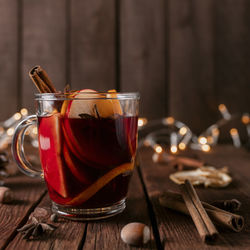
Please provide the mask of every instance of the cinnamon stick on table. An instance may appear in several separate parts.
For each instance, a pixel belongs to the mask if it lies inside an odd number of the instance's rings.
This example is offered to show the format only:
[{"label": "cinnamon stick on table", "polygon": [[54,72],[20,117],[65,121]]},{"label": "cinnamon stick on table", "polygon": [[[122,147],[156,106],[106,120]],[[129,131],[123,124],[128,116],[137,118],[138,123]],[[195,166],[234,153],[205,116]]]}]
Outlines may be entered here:
[{"label": "cinnamon stick on table", "polygon": [[42,69],[41,66],[35,66],[30,70],[29,75],[31,79],[37,88],[40,92],[41,93],[55,93],[57,92],[53,84],[45,70]]},{"label": "cinnamon stick on table", "polygon": [[216,239],[218,232],[202,205],[197,194],[189,180],[186,180],[184,184],[180,186],[182,196],[184,200],[188,210],[191,216],[203,242],[210,242]]},{"label": "cinnamon stick on table", "polygon": [[[202,202],[202,204],[210,218],[214,223],[224,228],[226,228],[232,230],[236,232],[239,232],[243,229],[244,225],[244,218],[241,216],[224,210],[209,204],[205,202]],[[162,193],[159,198],[159,201],[161,205],[168,208],[185,214],[190,215],[188,210],[181,195],[181,194],[175,192],[169,191],[165,191],[167,192]]]}]

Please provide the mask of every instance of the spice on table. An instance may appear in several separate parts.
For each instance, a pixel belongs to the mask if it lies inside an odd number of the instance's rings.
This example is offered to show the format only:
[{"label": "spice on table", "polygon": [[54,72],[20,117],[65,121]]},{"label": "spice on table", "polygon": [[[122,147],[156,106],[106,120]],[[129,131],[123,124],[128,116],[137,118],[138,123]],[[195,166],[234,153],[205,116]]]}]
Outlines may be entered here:
[{"label": "spice on table", "polygon": [[52,215],[51,213],[50,220],[53,222],[57,222],[58,218],[57,214],[53,213]]},{"label": "spice on table", "polygon": [[195,190],[189,180],[186,180],[184,184],[180,186],[181,193],[184,201],[196,227],[199,233],[202,240],[207,243],[215,240],[218,234],[218,232],[202,205],[200,200]]},{"label": "spice on table", "polygon": [[43,235],[45,233],[54,231],[54,230],[58,227],[52,224],[40,222],[34,217],[32,217],[31,222],[16,230],[19,232],[23,234],[23,239],[27,239],[28,240],[31,238],[36,238]]},{"label": "spice on table", "polygon": [[239,211],[239,210],[241,206],[241,202],[236,199],[233,199],[229,200],[220,200],[212,202],[211,204],[214,205],[214,206],[222,209],[233,213],[234,212]]},{"label": "spice on table", "polygon": [[191,169],[189,168],[194,169],[199,168],[203,166],[204,166],[204,162],[198,159],[191,158],[189,157],[175,156],[165,153],[167,152],[162,152],[160,153],[155,153],[152,158],[154,162],[162,164],[164,163],[168,164],[169,167],[177,167],[178,170]]},{"label": "spice on table", "polygon": [[[202,202],[202,204],[210,218],[214,223],[224,228],[226,228],[232,230],[236,232],[240,232],[243,229],[244,225],[244,219],[242,216],[235,214],[229,212],[216,207],[205,202]],[[181,195],[181,194],[174,192],[170,191],[166,191],[159,196],[159,201],[161,205],[168,208],[185,214],[190,215],[188,210]]]},{"label": "spice on table", "polygon": [[134,223],[130,223],[124,226],[121,231],[121,237],[122,239],[126,244],[138,246],[144,244],[146,244],[150,239],[150,230],[148,226],[142,223],[136,222],[132,222]]},{"label": "spice on table", "polygon": [[184,171],[176,172],[170,175],[169,178],[174,182],[177,184],[182,184],[188,179],[192,184],[193,185],[199,185],[203,184],[206,187],[210,186],[213,187],[219,188],[228,186],[231,182],[232,180],[233,179],[229,176],[227,167],[224,167],[219,169],[212,166],[205,166],[201,167],[196,169],[197,170]]}]

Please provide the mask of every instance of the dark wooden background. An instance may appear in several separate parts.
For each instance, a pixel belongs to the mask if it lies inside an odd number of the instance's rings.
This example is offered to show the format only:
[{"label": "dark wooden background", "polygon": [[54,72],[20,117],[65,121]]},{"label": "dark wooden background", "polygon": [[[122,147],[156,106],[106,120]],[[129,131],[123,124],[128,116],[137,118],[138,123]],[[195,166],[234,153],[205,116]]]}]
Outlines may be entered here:
[{"label": "dark wooden background", "polygon": [[33,95],[36,91],[28,77],[28,70],[33,66],[38,64],[45,68],[53,80],[57,88],[62,90],[64,85],[69,82],[74,89],[90,88],[100,90],[115,88],[121,91],[139,91],[141,95],[141,116],[146,116],[151,119],[171,115],[185,122],[195,131],[202,131],[219,117],[217,109],[218,104],[225,103],[231,112],[250,111],[250,0],[134,0],[26,0],[0,0],[0,115],[3,120],[22,107],[33,109]]}]

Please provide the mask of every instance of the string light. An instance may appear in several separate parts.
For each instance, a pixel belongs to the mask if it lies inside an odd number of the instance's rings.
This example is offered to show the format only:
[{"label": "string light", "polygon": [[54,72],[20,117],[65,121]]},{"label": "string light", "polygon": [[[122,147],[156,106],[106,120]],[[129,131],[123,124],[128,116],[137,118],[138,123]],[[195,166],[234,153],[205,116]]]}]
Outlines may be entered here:
[{"label": "string light", "polygon": [[214,140],[212,136],[208,136],[207,139],[207,143],[211,145],[214,143]]},{"label": "string light", "polygon": [[172,132],[170,135],[170,141],[171,145],[170,150],[172,153],[177,153],[178,150],[177,145],[178,136],[177,135],[175,132]]},{"label": "string light", "polygon": [[12,128],[7,129],[7,132],[6,132],[8,136],[12,136],[14,133],[14,128],[10,127]]},{"label": "string light", "polygon": [[241,146],[241,143],[238,131],[236,128],[232,128],[230,131],[230,134],[232,138],[234,146],[238,148],[239,147]]},{"label": "string light", "polygon": [[20,120],[21,118],[21,114],[17,112],[17,113],[14,114],[13,118],[16,120]]},{"label": "string light", "polygon": [[147,124],[148,120],[145,118],[139,118],[138,121],[138,126],[139,128],[145,126]]},{"label": "string light", "polygon": [[186,148],[186,144],[182,142],[178,145],[178,146],[180,150],[185,150]]},{"label": "string light", "polygon": [[188,129],[185,127],[181,127],[179,131],[179,134],[183,136],[184,135],[187,133]]},{"label": "string light", "polygon": [[230,120],[231,116],[231,115],[228,111],[226,106],[224,104],[220,104],[218,107],[218,108],[221,113],[222,117],[226,120]]},{"label": "string light", "polygon": [[159,154],[162,153],[163,149],[162,148],[159,144],[155,144],[154,147],[155,152]]},{"label": "string light", "polygon": [[209,145],[205,144],[203,145],[201,145],[201,147],[202,151],[207,152],[209,152],[211,148]]},{"label": "string light", "polygon": [[175,154],[175,152],[176,154],[178,150],[177,146],[173,145],[172,147],[171,145],[170,151]]},{"label": "string light", "polygon": [[[176,120],[172,117],[167,117],[160,120],[149,121],[146,128],[154,128],[160,125],[166,126],[165,135],[161,130],[157,130],[147,135],[143,145],[151,146],[154,150],[156,152],[155,155],[161,155],[167,152],[163,152],[162,146],[159,145],[159,142],[165,145],[169,145],[169,149],[170,153],[174,154],[178,152],[178,150],[185,150],[188,146],[195,150],[199,150],[205,152],[211,152],[211,146],[217,144],[219,139],[220,133],[221,128],[230,121],[237,119],[241,119],[241,121],[246,127],[249,140],[250,142],[250,117],[249,113],[243,113],[242,115],[236,114],[231,115],[224,104],[220,104],[218,108],[223,118],[210,126],[203,132],[198,137],[192,133],[188,126],[181,122]],[[240,137],[237,129],[233,127],[230,131],[231,136],[235,147],[240,147],[241,145]],[[143,122],[140,124],[144,124]]]},{"label": "string light", "polygon": [[173,125],[175,121],[176,120],[172,117],[167,117],[167,119],[166,117],[164,121],[166,125]]},{"label": "string light", "polygon": [[21,115],[23,116],[27,116],[28,114],[28,110],[26,108],[22,108],[20,111]]},{"label": "string light", "polygon": [[207,144],[207,138],[202,136],[201,135],[198,139],[198,142],[203,145],[206,144]]},{"label": "string light", "polygon": [[192,133],[186,133],[186,134],[180,142],[178,146],[181,150],[187,149],[186,148],[187,144],[189,143],[192,137]]}]

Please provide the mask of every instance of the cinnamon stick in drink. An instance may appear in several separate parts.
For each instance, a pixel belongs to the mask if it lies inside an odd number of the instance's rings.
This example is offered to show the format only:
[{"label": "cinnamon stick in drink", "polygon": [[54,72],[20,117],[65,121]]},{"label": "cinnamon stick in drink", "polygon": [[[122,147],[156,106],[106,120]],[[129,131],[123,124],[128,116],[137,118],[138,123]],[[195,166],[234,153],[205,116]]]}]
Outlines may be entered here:
[{"label": "cinnamon stick in drink", "polygon": [[[224,210],[209,204],[205,202],[201,202],[206,211],[209,216],[214,223],[224,228],[226,228],[232,230],[236,232],[240,232],[243,229],[244,225],[244,218],[241,216]],[[162,193],[159,198],[159,201],[161,205],[168,208],[185,214],[190,215],[188,210],[181,195],[181,194],[175,192],[169,191],[165,191],[167,192]]]},{"label": "cinnamon stick in drink", "polygon": [[41,93],[55,93],[57,92],[53,84],[45,70],[42,69],[41,66],[35,66],[30,70],[29,75],[31,79],[35,85]]},{"label": "cinnamon stick in drink", "polygon": [[191,216],[203,242],[210,242],[216,239],[218,232],[202,205],[200,200],[197,194],[189,180],[186,180],[184,184],[180,186],[181,190],[181,193],[186,205],[189,212]]}]

